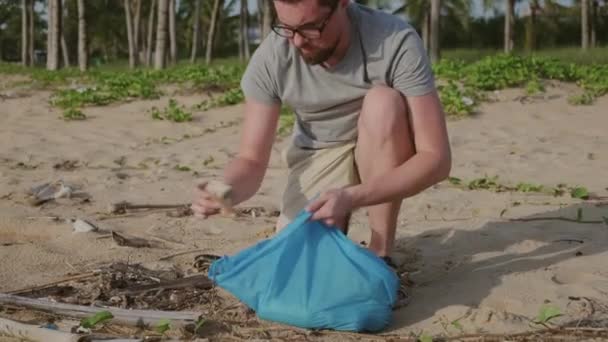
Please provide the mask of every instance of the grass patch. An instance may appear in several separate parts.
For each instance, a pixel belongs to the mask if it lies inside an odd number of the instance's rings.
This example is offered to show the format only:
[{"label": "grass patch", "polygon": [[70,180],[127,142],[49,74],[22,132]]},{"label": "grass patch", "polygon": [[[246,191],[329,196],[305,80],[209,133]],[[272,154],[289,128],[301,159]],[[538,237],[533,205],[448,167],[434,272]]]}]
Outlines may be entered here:
[{"label": "grass patch", "polygon": [[543,193],[547,195],[556,196],[570,195],[570,197],[580,199],[588,199],[590,194],[586,187],[578,186],[571,186],[562,183],[551,187],[539,184],[520,182],[514,185],[500,182],[497,176],[486,176],[469,180],[464,180],[457,177],[449,177],[447,181],[452,185],[461,189],[474,190],[486,190],[494,192],[510,192],[533,193]]},{"label": "grass patch", "polygon": [[67,108],[69,109],[65,109],[63,113],[62,118],[67,121],[80,120],[84,120],[87,118],[85,114],[80,110],[75,108]]},{"label": "grass patch", "polygon": [[156,120],[165,120],[175,122],[185,122],[193,120],[192,113],[186,110],[185,106],[180,106],[175,99],[169,99],[168,105],[162,111],[155,107],[151,108],[152,118]]},{"label": "grass patch", "polygon": [[[438,90],[447,115],[461,118],[474,113],[476,107],[485,97],[485,92],[512,87],[523,87],[529,95],[544,92],[544,80],[555,80],[578,83],[583,93],[571,97],[568,102],[579,105],[593,104],[596,98],[608,94],[608,48],[591,49],[583,54],[578,47],[537,51],[532,54],[515,53],[511,55],[502,54],[497,50],[462,49],[444,51],[444,59],[432,66],[435,75],[439,81]],[[239,84],[246,65],[233,58],[220,60],[209,65],[193,64],[183,61],[164,70],[154,70],[146,68],[127,69],[121,64],[93,68],[85,74],[74,68],[67,68],[52,72],[38,67],[26,68],[14,63],[0,63],[0,74],[28,74],[34,83],[45,86],[53,86],[56,90],[51,100],[53,105],[66,109],[95,105],[99,106],[131,99],[152,99],[161,96],[160,84],[177,84],[191,89],[224,90],[220,93],[194,107],[203,110],[237,104],[245,100]],[[281,125],[291,125],[293,121]]]}]

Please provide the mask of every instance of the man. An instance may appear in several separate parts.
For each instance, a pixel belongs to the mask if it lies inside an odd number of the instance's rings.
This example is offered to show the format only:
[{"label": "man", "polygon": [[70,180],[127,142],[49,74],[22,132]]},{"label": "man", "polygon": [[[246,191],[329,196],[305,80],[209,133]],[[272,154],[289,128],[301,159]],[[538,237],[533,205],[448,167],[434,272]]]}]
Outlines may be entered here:
[{"label": "man", "polygon": [[[451,169],[451,155],[443,110],[437,94],[431,69],[421,41],[414,29],[397,17],[344,0],[273,0],[277,16],[271,32],[254,53],[241,82],[246,101],[244,125],[238,155],[225,169],[224,181],[233,187],[232,204],[238,204],[252,197],[259,189],[268,164],[282,103],[294,109],[297,118],[291,143],[284,153],[284,159],[289,169],[277,229],[282,228],[304,208],[313,213],[312,218],[340,228],[346,232],[352,210],[368,207],[371,236],[368,248],[388,262],[393,248],[398,214],[403,199],[414,195],[446,178]],[[221,206],[199,185],[199,192],[192,206],[196,215],[205,217],[217,213]]]}]

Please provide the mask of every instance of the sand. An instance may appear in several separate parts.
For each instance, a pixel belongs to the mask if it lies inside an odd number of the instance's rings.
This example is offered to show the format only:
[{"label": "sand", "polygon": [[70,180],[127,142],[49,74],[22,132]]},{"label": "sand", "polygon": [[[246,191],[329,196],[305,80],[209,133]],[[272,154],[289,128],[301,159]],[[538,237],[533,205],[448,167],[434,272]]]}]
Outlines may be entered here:
[{"label": "sand", "polygon": [[[115,261],[154,262],[167,255],[189,250],[228,255],[261,240],[274,226],[274,218],[260,217],[235,220],[219,217],[203,221],[192,217],[173,218],[160,211],[103,219],[108,204],[124,200],[139,203],[190,203],[197,180],[217,177],[238,146],[242,105],[194,113],[194,122],[174,123],[151,120],[150,108],[167,104],[168,97],[84,109],[88,120],[68,122],[59,119],[61,112],[49,105],[50,92],[32,91],[0,100],[0,261],[0,291],[9,291],[56,280],[68,274],[85,272]],[[553,220],[522,222],[510,219],[555,216],[574,218],[581,207],[584,220],[599,220],[608,214],[608,205],[602,203],[542,194],[461,189],[446,181],[404,202],[399,223],[395,257],[402,269],[410,271],[412,302],[395,312],[394,320],[387,332],[401,334],[505,333],[530,330],[541,307],[550,303],[564,314],[551,322],[561,323],[608,319],[608,227],[601,223],[590,224]],[[608,96],[589,106],[570,106],[565,98],[577,88],[571,85],[555,83],[541,97],[524,99],[522,90],[510,89],[494,93],[492,102],[482,104],[474,117],[448,121],[453,154],[452,176],[465,180],[496,175],[501,183],[514,185],[520,182],[555,186],[562,183],[572,186],[584,186],[601,197],[608,194],[608,134]],[[29,206],[24,195],[30,187],[60,179],[91,195],[89,202],[64,198],[38,207]],[[286,171],[278,155],[286,140],[277,142],[261,191],[244,206],[277,207]],[[69,218],[89,219],[105,231],[113,230],[156,241],[158,247],[137,249],[118,246],[103,234],[73,232]],[[356,212],[350,237],[357,242],[369,240],[364,212]],[[193,253],[169,259],[184,270],[191,266]],[[189,105],[202,101],[203,95],[175,96],[179,103]],[[54,167],[69,160],[75,168]],[[178,171],[175,166],[188,166],[191,171]]]}]

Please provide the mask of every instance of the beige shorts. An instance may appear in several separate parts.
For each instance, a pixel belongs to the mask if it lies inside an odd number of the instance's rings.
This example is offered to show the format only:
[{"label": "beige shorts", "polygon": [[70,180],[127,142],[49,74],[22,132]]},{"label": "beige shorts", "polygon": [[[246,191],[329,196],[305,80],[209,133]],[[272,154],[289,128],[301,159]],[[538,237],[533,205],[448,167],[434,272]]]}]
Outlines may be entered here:
[{"label": "beige shorts", "polygon": [[296,217],[299,212],[304,209],[311,199],[326,190],[360,183],[360,179],[357,171],[354,154],[355,142],[339,146],[321,149],[304,149],[290,144],[283,152],[283,160],[288,169],[287,182],[281,201],[281,214],[277,223],[277,230],[283,227]]}]

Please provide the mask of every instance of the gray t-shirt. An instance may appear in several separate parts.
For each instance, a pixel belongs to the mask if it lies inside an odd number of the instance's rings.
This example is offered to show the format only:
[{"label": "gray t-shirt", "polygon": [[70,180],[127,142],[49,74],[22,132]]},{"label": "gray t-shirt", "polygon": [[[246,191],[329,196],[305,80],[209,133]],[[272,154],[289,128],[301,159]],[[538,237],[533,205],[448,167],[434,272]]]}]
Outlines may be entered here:
[{"label": "gray t-shirt", "polygon": [[308,65],[287,39],[271,32],[254,52],[241,81],[241,85],[245,96],[266,103],[281,103],[293,109],[296,114],[293,141],[296,146],[308,148],[322,148],[354,141],[357,136],[357,120],[365,93],[374,85],[385,85],[398,90],[407,97],[423,95],[433,90],[435,86],[431,67],[421,40],[414,28],[399,18],[352,2],[348,7],[348,13],[351,19],[351,42],[345,57],[336,65],[328,69],[320,65]]}]

